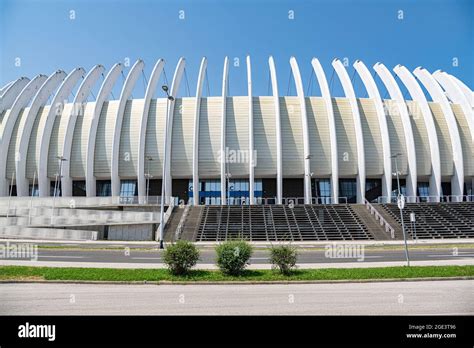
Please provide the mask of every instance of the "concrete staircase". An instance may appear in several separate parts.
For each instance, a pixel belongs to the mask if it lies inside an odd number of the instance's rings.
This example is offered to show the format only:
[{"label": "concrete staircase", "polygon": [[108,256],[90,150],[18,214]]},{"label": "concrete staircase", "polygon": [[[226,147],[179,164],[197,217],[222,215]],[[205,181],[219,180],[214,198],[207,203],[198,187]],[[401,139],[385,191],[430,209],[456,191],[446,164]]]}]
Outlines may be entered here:
[{"label": "concrete staircase", "polygon": [[[384,228],[374,217],[367,209],[365,205],[361,204],[355,204],[351,206],[353,211],[358,215],[360,219],[367,227],[369,232],[373,235],[374,239],[379,240],[391,240],[391,236],[386,232]],[[397,239],[397,235],[395,232],[395,239]],[[388,221],[390,225],[390,223],[392,222]],[[391,226],[396,228],[393,225]]]}]

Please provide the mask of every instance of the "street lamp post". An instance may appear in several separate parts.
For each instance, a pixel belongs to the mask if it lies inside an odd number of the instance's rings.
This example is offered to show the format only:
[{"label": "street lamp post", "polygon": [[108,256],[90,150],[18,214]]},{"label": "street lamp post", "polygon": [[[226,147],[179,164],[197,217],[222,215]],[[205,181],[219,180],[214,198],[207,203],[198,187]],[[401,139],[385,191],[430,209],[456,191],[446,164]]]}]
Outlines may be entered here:
[{"label": "street lamp post", "polygon": [[226,172],[225,176],[227,180],[227,205],[231,204],[230,203],[230,179],[232,176],[233,175],[229,172]]},{"label": "street lamp post", "polygon": [[397,200],[398,206],[400,210],[401,221],[403,234],[405,247],[405,253],[407,261],[407,265],[410,266],[409,256],[408,251],[407,240],[404,221],[403,214],[403,210],[405,202],[404,196],[401,194],[401,190],[399,177],[398,162],[398,157],[402,155],[401,153],[396,153],[391,156],[391,158],[394,158],[395,162],[396,173],[398,194],[397,196]]},{"label": "street lamp post", "polygon": [[[161,197],[160,223],[160,249],[164,249],[164,240],[163,242],[164,234],[164,212],[165,192],[166,179],[167,157],[165,152],[163,166],[162,184]],[[169,106],[169,102],[175,99],[169,94],[169,90],[167,85],[163,85],[162,90],[166,93],[167,97],[166,118],[166,123],[164,141],[164,149],[166,153],[166,147],[168,134],[168,130],[169,124],[168,125]]]},{"label": "street lamp post", "polygon": [[150,156],[146,156],[145,158],[147,162],[147,172],[145,176],[146,178],[146,202],[144,203],[148,204],[149,196],[149,192],[150,180],[152,176],[150,174],[150,162],[154,159]]},{"label": "street lamp post", "polygon": [[55,201],[57,190],[58,189],[61,182],[62,176],[62,164],[65,160],[66,162],[68,160],[62,156],[57,156],[57,158],[59,162],[59,174],[56,174],[56,179],[54,187],[53,196],[52,212],[51,219],[51,225],[54,225],[54,217],[55,205]]}]

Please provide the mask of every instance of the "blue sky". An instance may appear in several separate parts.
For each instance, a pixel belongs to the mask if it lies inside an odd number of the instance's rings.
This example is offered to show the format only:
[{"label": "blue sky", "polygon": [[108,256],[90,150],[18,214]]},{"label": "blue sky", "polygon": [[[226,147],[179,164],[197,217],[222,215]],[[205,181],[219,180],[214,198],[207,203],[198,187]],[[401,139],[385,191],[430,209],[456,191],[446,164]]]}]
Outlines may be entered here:
[{"label": "blue sky", "polygon": [[[145,74],[147,79],[157,58],[165,58],[167,78],[170,82],[179,57],[184,56],[187,61],[187,76],[192,96],[194,93],[201,56],[208,56],[208,73],[211,95],[220,95],[224,56],[240,59],[240,67],[230,66],[230,95],[243,95],[247,94],[245,56],[251,54],[254,95],[267,95],[269,77],[268,56],[273,55],[276,61],[281,95],[287,95],[290,72],[289,59],[293,54],[298,60],[306,93],[311,77],[311,57],[319,57],[329,80],[332,74],[331,60],[336,57],[350,59],[349,74],[353,75],[353,63],[357,58],[362,60],[371,68],[378,60],[391,68],[400,62],[411,70],[421,65],[431,71],[441,69],[460,77],[469,87],[474,88],[473,50],[474,2],[467,0],[423,0],[417,1],[367,0],[303,1],[231,0],[158,1],[142,0],[79,0],[64,1],[0,0],[0,85],[21,76],[32,77],[39,73],[48,74],[59,68],[68,72],[75,67],[82,66],[87,70],[96,64],[102,64],[108,69],[116,62],[129,58],[132,64],[138,57],[145,60]],[[365,91],[356,73],[355,84],[357,96],[365,97]],[[143,96],[144,82],[138,81],[134,94],[135,98]],[[333,94],[343,96],[336,76],[333,85]],[[309,94],[319,95],[319,89],[315,85]],[[121,83],[113,90],[116,97],[120,93]],[[188,93],[183,82],[180,94],[184,96]],[[15,67],[16,57],[21,58],[21,66]],[[75,11],[75,20],[70,19],[70,10]],[[184,10],[185,20],[179,18],[180,10]],[[294,11],[294,20],[289,19],[289,11]],[[292,80],[290,94],[296,94]],[[398,19],[399,10],[403,11],[403,20]],[[457,59],[459,66],[453,66],[453,59]]]}]

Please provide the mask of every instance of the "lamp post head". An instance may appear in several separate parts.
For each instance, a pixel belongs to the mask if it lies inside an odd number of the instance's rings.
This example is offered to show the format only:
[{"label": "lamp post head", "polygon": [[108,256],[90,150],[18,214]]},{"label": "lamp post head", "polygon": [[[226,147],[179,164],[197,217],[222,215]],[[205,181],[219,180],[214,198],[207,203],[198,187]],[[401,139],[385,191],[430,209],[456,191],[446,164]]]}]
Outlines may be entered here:
[{"label": "lamp post head", "polygon": [[162,85],[162,90],[167,93],[168,93],[168,86],[166,85]]}]

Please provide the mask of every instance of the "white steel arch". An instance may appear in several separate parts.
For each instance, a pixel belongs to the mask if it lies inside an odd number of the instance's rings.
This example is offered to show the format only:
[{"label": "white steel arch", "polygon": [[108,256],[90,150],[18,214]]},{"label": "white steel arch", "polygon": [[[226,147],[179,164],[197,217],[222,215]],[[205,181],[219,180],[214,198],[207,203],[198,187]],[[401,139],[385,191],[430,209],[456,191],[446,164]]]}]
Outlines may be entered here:
[{"label": "white steel arch", "polygon": [[420,86],[414,77],[406,67],[400,65],[396,65],[393,70],[403,83],[409,92],[413,100],[417,102],[419,106],[427,129],[429,145],[430,145],[430,151],[432,170],[430,178],[430,196],[434,196],[438,201],[441,193],[441,170],[439,146],[436,130],[432,115],[425,96]]},{"label": "white steel arch", "polygon": [[94,108],[91,125],[90,126],[89,136],[87,141],[86,164],[86,194],[88,197],[96,195],[96,180],[94,174],[94,158],[96,138],[97,130],[100,116],[103,105],[111,91],[116,81],[123,69],[123,65],[120,63],[116,63],[111,69],[104,80],[97,96]]},{"label": "white steel arch", "polygon": [[384,173],[382,177],[382,196],[387,197],[391,196],[392,186],[392,178],[391,151],[389,133],[383,103],[378,89],[373,77],[363,62],[357,59],[353,65],[360,77],[367,91],[369,98],[373,99],[379,123],[380,134],[381,134],[383,158],[383,163]]},{"label": "white steel arch", "polygon": [[327,79],[321,64],[317,58],[313,58],[311,63],[320,87],[322,97],[325,103],[328,120],[331,154],[331,196],[333,203],[338,203],[339,191],[339,178],[338,157],[336,130],[332,101],[328,84]]},{"label": "white steel arch", "polygon": [[56,117],[60,115],[63,111],[65,102],[80,78],[84,76],[85,70],[82,68],[76,68],[66,77],[58,89],[52,100],[50,109],[46,117],[46,121],[43,128],[38,130],[38,135],[40,138],[40,150],[37,164],[38,168],[38,180],[39,196],[43,197],[50,196],[50,182],[47,173],[49,148],[51,135]]},{"label": "white steel arch", "polygon": [[281,123],[280,108],[278,86],[277,76],[276,71],[274,59],[271,55],[268,60],[269,64],[270,73],[271,77],[272,91],[274,103],[275,115],[275,124],[276,138],[277,160],[277,183],[276,187],[277,195],[277,204],[282,204],[283,185],[282,183],[283,179],[282,168],[282,150],[281,127]]},{"label": "white steel arch", "polygon": [[251,68],[251,62],[249,54],[246,58],[247,70],[248,93],[249,105],[249,118],[248,122],[249,130],[249,162],[249,196],[250,204],[255,204],[254,190],[255,192],[254,183],[255,179],[254,170],[255,166],[254,165],[254,135],[253,130],[254,126],[253,107],[252,81]]},{"label": "white steel arch", "polygon": [[70,176],[71,157],[72,145],[77,117],[83,117],[84,113],[85,103],[93,87],[97,80],[103,73],[105,69],[102,65],[95,65],[85,77],[78,89],[73,101],[73,107],[67,118],[66,130],[62,142],[63,144],[62,155],[66,160],[63,164],[62,168],[61,189],[61,196],[72,196],[72,179]]},{"label": "white steel arch", "polygon": [[59,86],[66,76],[65,71],[58,70],[51,75],[44,83],[38,91],[33,100],[26,116],[23,128],[19,130],[19,142],[15,156],[15,166],[17,185],[17,196],[29,196],[29,183],[26,177],[26,172],[27,152],[34,123],[40,108],[45,105],[49,97]]},{"label": "white steel arch", "polygon": [[117,112],[114,122],[114,126],[111,161],[111,188],[112,196],[119,196],[120,194],[119,162],[119,151],[121,134],[124,112],[127,101],[130,96],[137,81],[144,67],[144,62],[139,58],[132,67],[126,79],[121,92],[119,100],[119,104]]},{"label": "white steel arch", "polygon": [[301,76],[297,62],[295,57],[290,57],[290,64],[295,82],[297,94],[300,103],[301,117],[303,136],[304,169],[304,198],[305,204],[310,204],[312,192],[311,191],[311,181],[310,164],[309,141],[309,137],[307,117],[306,106],[302,81]]},{"label": "white steel arch", "polygon": [[363,203],[365,198],[366,175],[365,166],[365,157],[363,136],[360,115],[354,90],[350,78],[344,66],[340,60],[336,58],[333,60],[332,65],[335,70],[342,85],[346,98],[348,98],[350,103],[354,123],[357,149],[358,172],[357,177],[357,203]]},{"label": "white steel arch", "polygon": [[193,165],[192,163],[193,176],[192,180],[193,180],[193,205],[199,205],[199,139],[199,134],[200,112],[201,99],[202,95],[202,90],[207,67],[207,58],[203,57],[201,61],[198,78],[196,90],[196,99],[194,121],[193,146]]},{"label": "white steel arch", "polygon": [[463,161],[461,141],[455,117],[447,99],[443,91],[432,75],[425,69],[417,66],[413,73],[421,82],[425,87],[435,103],[439,103],[446,119],[451,140],[454,168],[454,174],[451,180],[451,189],[453,195],[462,195],[464,186],[464,165]]},{"label": "white steel arch", "polygon": [[163,173],[162,184],[165,184],[165,198],[171,197],[172,193],[171,165],[171,151],[173,122],[174,116],[174,111],[175,99],[177,95],[186,64],[185,58],[181,57],[178,62],[175,71],[170,91],[170,95],[174,98],[172,100],[168,100],[168,104],[166,123],[166,129],[164,153],[165,153],[163,169]]},{"label": "white steel arch", "polygon": [[14,81],[11,81],[6,84],[2,87],[0,89],[0,97],[3,96],[3,95],[8,88],[9,87],[17,80],[12,80]]},{"label": "white steel arch", "polygon": [[2,134],[0,134],[0,196],[7,194],[7,189],[6,172],[8,152],[13,131],[19,115],[20,111],[27,106],[32,97],[36,95],[38,91],[47,79],[47,75],[38,75],[29,82],[20,93],[15,100],[11,108],[5,116],[3,123],[4,125]]},{"label": "white steel arch", "polygon": [[395,101],[402,122],[402,126],[404,131],[405,145],[407,153],[408,169],[408,174],[406,180],[406,192],[408,197],[413,197],[417,195],[417,179],[416,156],[415,144],[413,134],[409,113],[400,89],[395,79],[388,69],[382,63],[376,63],[373,67],[386,87],[391,99]]},{"label": "white steel arch", "polygon": [[17,97],[24,88],[30,81],[27,77],[22,77],[9,83],[2,92],[0,99],[0,113],[10,108],[13,104]]},{"label": "white steel arch", "polygon": [[466,84],[456,77],[452,75],[449,74],[449,75],[453,81],[457,84],[460,89],[461,89],[472,108],[474,108],[474,93]]},{"label": "white steel arch", "polygon": [[145,163],[145,157],[146,155],[145,150],[146,134],[149,112],[151,100],[154,94],[165,64],[164,59],[159,59],[156,63],[152,71],[146,90],[144,98],[144,107],[140,122],[140,129],[138,146],[138,160],[137,173],[138,193],[140,202],[143,202],[143,199],[146,195]]},{"label": "white steel arch", "polygon": [[221,144],[220,155],[219,157],[221,162],[220,164],[221,194],[221,204],[225,205],[227,204],[226,193],[226,167],[227,161],[225,148],[226,144],[226,105],[228,89],[228,77],[229,65],[228,58],[226,55],[224,62],[223,76],[222,83],[222,107],[221,130]]}]

